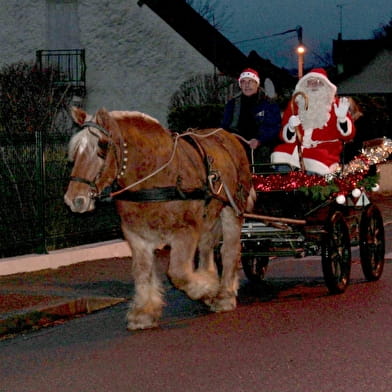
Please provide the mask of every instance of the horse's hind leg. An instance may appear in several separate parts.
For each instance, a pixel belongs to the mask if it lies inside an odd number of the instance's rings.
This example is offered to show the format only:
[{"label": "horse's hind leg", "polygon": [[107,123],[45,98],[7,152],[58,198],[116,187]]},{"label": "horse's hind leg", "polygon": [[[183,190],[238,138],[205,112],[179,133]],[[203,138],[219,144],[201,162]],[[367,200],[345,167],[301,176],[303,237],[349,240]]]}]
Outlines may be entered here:
[{"label": "horse's hind leg", "polygon": [[145,243],[141,243],[136,246],[133,241],[132,248],[132,270],[135,286],[135,295],[127,313],[127,328],[131,330],[152,328],[158,326],[158,321],[161,316],[164,303],[163,298],[163,290],[161,281],[157,277],[154,263],[155,259],[154,250]]},{"label": "horse's hind leg", "polygon": [[238,288],[238,271],[241,254],[241,234],[242,220],[236,216],[234,210],[230,207],[225,207],[221,212],[223,241],[221,249],[222,267],[222,272],[219,292],[210,305],[211,310],[218,312],[221,311],[228,311],[236,308],[236,300]]},{"label": "horse's hind leg", "polygon": [[198,240],[198,236],[193,229],[187,229],[176,233],[176,237],[171,243],[171,250],[168,274],[174,286],[183,291],[192,299],[197,300],[207,300],[216,296],[219,287],[219,283],[217,275],[215,271],[206,270],[201,268],[195,270],[194,265],[194,258]]},{"label": "horse's hind leg", "polygon": [[219,243],[222,231],[221,227],[221,223],[220,219],[215,220],[213,227],[207,229],[202,232],[198,247],[199,253],[199,262],[198,266],[199,270],[209,271],[209,273],[216,275],[218,271],[214,256],[214,249]]}]

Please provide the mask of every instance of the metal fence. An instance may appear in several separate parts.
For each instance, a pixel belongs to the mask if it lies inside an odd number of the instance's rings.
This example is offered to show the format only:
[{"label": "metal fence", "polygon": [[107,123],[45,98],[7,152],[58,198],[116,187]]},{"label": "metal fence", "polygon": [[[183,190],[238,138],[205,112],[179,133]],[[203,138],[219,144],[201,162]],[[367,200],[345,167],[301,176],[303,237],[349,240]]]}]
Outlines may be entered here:
[{"label": "metal fence", "polygon": [[121,233],[119,219],[115,212],[113,203],[109,202],[99,204],[92,213],[78,214],[72,213],[63,201],[69,178],[71,168],[67,160],[67,148],[71,133],[68,134],[58,134],[44,135],[40,132],[11,140],[0,135],[0,257],[7,257],[33,253],[45,253],[51,250],[118,238],[121,238]]}]

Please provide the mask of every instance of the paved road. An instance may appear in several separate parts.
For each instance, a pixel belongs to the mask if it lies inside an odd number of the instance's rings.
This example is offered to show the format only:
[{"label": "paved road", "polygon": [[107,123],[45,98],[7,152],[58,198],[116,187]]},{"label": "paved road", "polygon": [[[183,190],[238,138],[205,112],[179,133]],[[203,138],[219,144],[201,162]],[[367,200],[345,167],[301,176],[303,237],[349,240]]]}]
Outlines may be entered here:
[{"label": "paved road", "polygon": [[323,280],[318,256],[301,259],[278,259],[272,262],[268,272],[266,285],[258,290],[253,289],[242,279],[238,310],[228,313],[210,315],[202,305],[192,302],[176,290],[168,288],[166,310],[160,329],[130,333],[125,330],[125,303],[54,327],[0,342],[0,392],[122,391],[176,392],[208,391],[325,392],[375,392],[390,391],[392,383],[392,336],[390,329],[392,322],[392,261],[387,262],[382,279],[374,283],[365,283],[354,251],[352,282],[345,294],[329,296]]}]

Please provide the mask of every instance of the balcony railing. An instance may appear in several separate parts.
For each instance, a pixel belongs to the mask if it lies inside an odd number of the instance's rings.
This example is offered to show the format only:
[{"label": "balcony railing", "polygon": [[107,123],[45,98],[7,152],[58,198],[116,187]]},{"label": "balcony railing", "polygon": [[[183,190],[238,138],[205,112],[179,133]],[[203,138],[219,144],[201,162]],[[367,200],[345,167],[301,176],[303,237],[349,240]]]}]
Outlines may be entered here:
[{"label": "balcony railing", "polygon": [[36,53],[36,58],[37,66],[41,71],[48,68],[52,68],[58,72],[58,80],[54,81],[58,87],[65,88],[70,88],[75,95],[85,96],[86,92],[86,74],[85,51],[84,49],[71,49],[67,50],[38,50]]}]

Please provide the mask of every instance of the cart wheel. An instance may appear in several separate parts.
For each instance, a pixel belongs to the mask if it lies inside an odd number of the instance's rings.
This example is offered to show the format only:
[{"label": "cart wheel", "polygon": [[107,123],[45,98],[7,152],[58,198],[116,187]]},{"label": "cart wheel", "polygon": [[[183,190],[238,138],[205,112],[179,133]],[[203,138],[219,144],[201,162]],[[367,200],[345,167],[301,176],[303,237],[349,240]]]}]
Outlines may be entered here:
[{"label": "cart wheel", "polygon": [[322,261],[322,269],[326,285],[331,293],[334,294],[343,293],[346,289],[349,283],[351,268],[351,246],[348,226],[341,211],[336,211],[328,221],[325,227],[326,233],[323,238],[321,251]]},{"label": "cart wheel", "polygon": [[242,256],[241,260],[243,268],[244,273],[247,278],[251,283],[258,284],[262,282],[265,276],[267,269],[269,260],[268,256]]},{"label": "cart wheel", "polygon": [[384,266],[385,244],[385,236],[382,216],[380,210],[375,205],[369,204],[362,214],[360,224],[360,259],[363,272],[366,279],[370,281],[375,281],[379,279],[383,271]]}]

